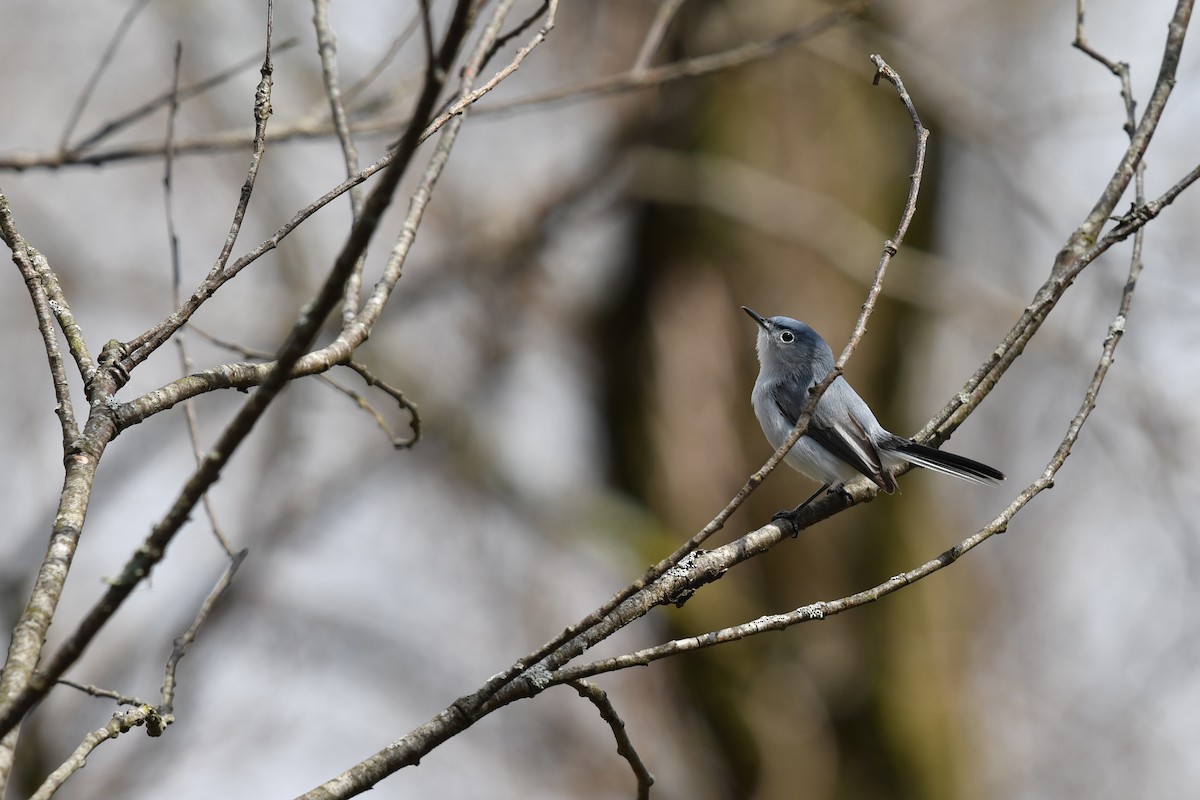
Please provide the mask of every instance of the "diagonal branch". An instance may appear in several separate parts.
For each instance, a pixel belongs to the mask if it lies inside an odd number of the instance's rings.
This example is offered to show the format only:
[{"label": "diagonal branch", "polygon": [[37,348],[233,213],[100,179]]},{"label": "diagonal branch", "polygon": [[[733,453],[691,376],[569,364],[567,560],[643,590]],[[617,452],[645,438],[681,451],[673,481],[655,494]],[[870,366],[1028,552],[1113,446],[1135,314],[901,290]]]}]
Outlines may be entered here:
[{"label": "diagonal branch", "polygon": [[[414,110],[414,123],[403,136],[398,155],[366,202],[362,219],[355,225],[316,299],[300,313],[299,320],[277,355],[277,367],[237,413],[199,468],[187,482],[169,512],[153,528],[149,536],[76,629],[42,665],[16,697],[0,706],[0,736],[12,729],[35,702],[41,698],[82,652],[142,580],[149,575],[204,493],[219,478],[223,468],[285,384],[293,365],[311,344],[324,321],[340,297],[346,276],[374,233],[419,142],[423,121],[428,119],[469,26],[471,2],[460,0],[437,56],[437,69],[427,70],[424,87]],[[261,92],[255,107],[262,108]]]},{"label": "diagonal branch", "polygon": [[128,711],[115,713],[109,723],[103,727],[87,735],[69,758],[50,775],[30,798],[30,800],[48,800],[56,794],[66,780],[85,766],[87,759],[98,746],[108,740],[114,739],[138,726],[146,725],[152,736],[155,730],[161,731],[162,721],[155,710],[147,704]]},{"label": "diagonal branch", "polygon": [[70,110],[59,143],[59,153],[65,153],[69,148],[69,141],[101,77],[111,63],[119,46],[135,19],[148,4],[150,0],[135,0],[120,21],[115,31],[83,89]]},{"label": "diagonal branch", "polygon": [[485,106],[479,109],[480,114],[509,112],[518,108],[547,105],[560,102],[574,102],[604,95],[652,87],[677,80],[692,79],[743,66],[775,56],[781,51],[859,18],[874,4],[876,0],[861,0],[831,12],[811,23],[797,27],[765,41],[750,43],[718,53],[696,57],[654,67],[636,66],[628,71]]},{"label": "diagonal branch", "polygon": [[[1055,260],[1048,277],[1010,331],[953,399],[942,408],[918,434],[918,438],[939,443],[945,441],[981,402],[1020,355],[1058,301],[1082,271],[1102,252],[1117,240],[1101,240],[1100,232],[1133,178],[1135,170],[1157,128],[1171,93],[1194,0],[1179,0],[1170,23],[1158,76],[1145,111],[1112,175],[1086,219],[1071,235]],[[1179,191],[1194,181],[1193,176]]]},{"label": "diagonal branch", "polygon": [[212,590],[206,597],[191,624],[173,643],[172,650],[165,665],[160,704],[157,709],[165,724],[171,724],[173,720],[174,703],[177,683],[176,678],[179,663],[209,617],[215,605],[232,584],[233,579],[242,563],[249,554],[249,550],[244,549],[232,555],[225,570]]},{"label": "diagonal branch", "polygon": [[[668,83],[702,77],[770,58],[789,48],[861,17],[878,0],[859,0],[816,21],[762,42],[753,42],[716,53],[643,69],[635,69],[607,77],[494,104],[481,106],[475,114],[509,113],[521,109],[534,109],[554,103],[587,100],[595,97],[656,87]],[[162,155],[162,142],[147,141],[84,153],[13,153],[0,156],[0,169],[19,170],[85,165],[92,166],[118,161],[158,157]],[[176,152],[181,155],[242,148],[250,141],[250,135],[243,131],[223,131],[179,140]],[[334,128],[307,118],[278,124],[268,136],[269,143],[301,139],[326,138]],[[352,134],[387,133],[406,123],[390,118],[380,118],[351,124]],[[432,129],[426,132],[427,137],[437,130]]]},{"label": "diagonal branch", "polygon": [[[167,92],[152,98],[141,105],[100,125],[95,131],[85,137],[63,154],[65,158],[79,157],[82,152],[118,132],[132,125],[165,106],[176,105],[210,90],[230,80],[259,61],[257,54],[196,83],[180,87],[174,92]],[[277,55],[297,45],[300,39],[293,37],[275,45],[272,51]],[[242,133],[238,145],[244,146],[253,140]],[[179,141],[175,141],[174,149],[178,150]],[[165,150],[153,155],[165,155]],[[268,142],[273,138],[268,135]]]}]

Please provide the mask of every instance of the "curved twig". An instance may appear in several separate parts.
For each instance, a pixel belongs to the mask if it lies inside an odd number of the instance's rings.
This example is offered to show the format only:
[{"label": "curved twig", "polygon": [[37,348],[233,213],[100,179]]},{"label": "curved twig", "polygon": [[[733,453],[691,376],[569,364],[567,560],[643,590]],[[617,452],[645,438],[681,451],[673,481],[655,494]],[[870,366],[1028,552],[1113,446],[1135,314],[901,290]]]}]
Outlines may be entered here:
[{"label": "curved twig", "polygon": [[616,741],[617,751],[629,764],[637,782],[637,800],[649,800],[651,787],[655,780],[644,764],[629,738],[624,721],[620,718],[606,692],[591,682],[581,679],[568,682],[570,686],[596,707],[602,718],[609,726]]}]

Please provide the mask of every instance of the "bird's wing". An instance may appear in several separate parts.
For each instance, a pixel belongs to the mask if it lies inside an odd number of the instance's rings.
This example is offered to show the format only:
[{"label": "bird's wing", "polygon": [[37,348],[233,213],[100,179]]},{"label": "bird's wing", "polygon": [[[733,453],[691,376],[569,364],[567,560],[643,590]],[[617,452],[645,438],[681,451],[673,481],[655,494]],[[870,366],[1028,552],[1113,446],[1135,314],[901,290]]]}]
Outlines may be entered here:
[{"label": "bird's wing", "polygon": [[[839,419],[830,413],[839,396],[836,392],[844,387],[838,387],[839,378],[823,395],[810,422],[806,435],[886,491],[891,491],[894,487],[883,468],[879,453],[861,423],[849,408]],[[798,392],[781,383],[774,393],[774,400],[781,413],[794,427],[809,396],[807,386]]]}]

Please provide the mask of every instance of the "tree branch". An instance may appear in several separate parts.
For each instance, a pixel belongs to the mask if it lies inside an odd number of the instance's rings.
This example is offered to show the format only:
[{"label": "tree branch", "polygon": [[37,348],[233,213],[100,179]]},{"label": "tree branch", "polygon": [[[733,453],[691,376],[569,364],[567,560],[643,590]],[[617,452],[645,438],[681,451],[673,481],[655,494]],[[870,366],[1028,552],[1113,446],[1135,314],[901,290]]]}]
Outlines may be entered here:
[{"label": "tree branch", "polygon": [[585,680],[574,680],[568,684],[598,709],[603,720],[609,725],[617,744],[617,752],[628,761],[637,782],[637,800],[649,800],[650,789],[654,782],[654,777],[647,769],[633,745],[626,730],[625,724],[616,711],[606,692],[594,684]]},{"label": "tree branch", "polygon": [[[418,146],[422,125],[419,121],[408,129],[393,161],[366,202],[362,219],[355,226],[318,296],[302,314],[277,356],[277,366],[237,414],[199,468],[192,475],[166,516],[159,522],[103,596],[76,629],[19,692],[0,707],[0,734],[10,731],[29,708],[44,694],[75,660],[136,587],[152,571],[202,495],[218,479],[226,463],[285,384],[292,367],[310,345],[327,316],[340,297],[345,278],[376,229],[402,175]],[[414,111],[414,120],[423,121],[430,116],[448,71],[469,28],[469,0],[459,0],[438,56],[436,69],[427,71],[424,88]],[[265,112],[265,99],[261,83],[255,108]]]}]

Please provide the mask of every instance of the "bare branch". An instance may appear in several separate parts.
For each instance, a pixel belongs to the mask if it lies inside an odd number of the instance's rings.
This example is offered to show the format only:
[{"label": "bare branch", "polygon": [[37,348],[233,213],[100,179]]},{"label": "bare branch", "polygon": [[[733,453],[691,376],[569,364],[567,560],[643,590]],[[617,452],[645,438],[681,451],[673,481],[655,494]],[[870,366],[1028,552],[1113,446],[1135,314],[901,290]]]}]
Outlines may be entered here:
[{"label": "bare branch", "polygon": [[65,678],[60,678],[57,683],[77,690],[94,697],[110,699],[120,705],[131,706],[140,706],[145,704],[140,698],[124,695],[113,690],[104,689],[93,685],[84,685]]},{"label": "bare branch", "polygon": [[[60,423],[64,453],[69,452],[79,433],[64,362],[54,327],[56,315],[70,341],[83,348],[80,355],[86,355],[86,345],[61,295],[61,289],[46,260],[37,250],[27,244],[18,231],[8,199],[0,191],[0,235],[12,250],[13,260],[21,274],[31,298],[49,363],[56,401],[55,411]],[[53,277],[54,296],[48,295],[46,282]],[[80,366],[91,363],[88,356]]]},{"label": "bare branch", "polygon": [[[637,71],[630,71],[509,101],[482,106],[473,112],[477,115],[503,113],[555,103],[580,101],[603,95],[651,88],[676,81],[701,77],[770,58],[788,48],[861,17],[878,0],[862,0],[812,23],[795,29],[770,40],[752,43],[716,53]],[[92,166],[118,161],[162,156],[162,144],[159,140],[112,147],[108,150],[85,153],[14,153],[0,156],[0,169],[19,170],[87,165]],[[226,131],[183,139],[177,142],[177,155],[190,154],[242,148],[251,137],[246,131]],[[334,131],[332,125],[314,120],[302,120],[277,124],[266,139],[270,143],[299,139],[324,138]],[[352,135],[393,131],[408,122],[384,117],[350,124]],[[335,190],[338,195],[370,176],[360,173],[360,178]],[[436,132],[444,120],[425,132],[426,138]],[[370,168],[372,174],[387,165],[378,162]]]},{"label": "bare branch", "polygon": [[342,387],[329,379],[330,383],[345,392],[361,406],[375,417],[377,423],[387,436],[395,449],[408,449],[416,445],[421,436],[421,419],[418,407],[398,389],[391,386],[377,377],[363,364],[354,360],[349,360],[344,365],[357,373],[368,385],[379,389],[393,399],[401,409],[407,412],[409,416],[410,435],[406,437],[397,436],[383,417],[363,397],[347,387]]},{"label": "bare branch", "polygon": [[[1112,177],[1084,222],[1073,232],[1055,260],[1048,277],[1007,335],[952,400],[943,407],[917,435],[923,440],[944,442],[988,394],[1020,354],[1062,296],[1080,274],[1100,253],[1144,224],[1132,219],[1126,226],[1118,226],[1119,237],[1100,237],[1101,230],[1133,177],[1135,169],[1156,130],[1175,82],[1175,75],[1193,5],[1192,0],[1179,0],[1170,23],[1159,73],[1145,112],[1133,133],[1130,145],[1122,155]],[[1194,171],[1164,196],[1158,211],[1199,177]]]},{"label": "bare branch", "polygon": [[863,0],[832,12],[814,22],[798,27],[766,41],[751,43],[717,53],[650,68],[634,69],[621,73],[482,107],[478,110],[479,114],[506,112],[522,107],[541,106],[564,101],[573,102],[601,95],[652,87],[676,80],[697,78],[770,58],[787,48],[813,38],[856,19],[874,4],[876,0]]},{"label": "bare branch", "polygon": [[597,708],[602,718],[609,726],[616,741],[618,753],[628,761],[637,782],[637,800],[649,800],[650,789],[654,782],[654,776],[648,771],[630,740],[623,721],[617,713],[607,693],[591,682],[584,680],[570,681],[570,686]]},{"label": "bare branch", "polygon": [[114,714],[109,723],[88,735],[65,762],[54,771],[30,798],[30,800],[49,800],[70,776],[84,767],[87,759],[98,746],[107,740],[114,739],[135,727],[146,725],[148,734],[152,736],[161,735],[163,721],[152,707],[145,705],[126,712]]},{"label": "bare branch", "polygon": [[[130,126],[163,107],[173,104],[177,105],[186,100],[204,93],[232,79],[249,67],[260,62],[257,54],[196,83],[162,94],[147,101],[140,106],[105,123],[62,154],[64,158],[78,158],[89,148],[116,133]],[[277,55],[299,44],[299,38],[292,37],[274,46],[273,51]],[[239,132],[238,145],[243,147],[252,142],[252,134]],[[175,148],[179,150],[179,141],[175,140]],[[182,150],[190,152],[190,148],[186,146]],[[45,166],[58,166],[62,165],[48,164]],[[273,139],[268,135],[268,142]]]},{"label": "bare branch", "polygon": [[[453,117],[460,114],[493,89],[502,81],[517,70],[525,59],[546,37],[553,28],[558,4],[558,0],[547,0],[539,11],[545,9],[545,22],[532,40],[519,50],[511,61],[480,87],[460,97],[450,105],[446,111],[438,116],[430,126],[428,134],[439,129]],[[534,18],[532,17],[517,30],[523,30]]]},{"label": "bare branch", "polygon": [[221,596],[228,590],[238,569],[249,553],[246,548],[232,555],[229,563],[218,582],[205,599],[188,629],[174,641],[172,650],[166,663],[161,691],[161,703],[157,710],[167,726],[172,723],[176,685],[176,674],[179,663],[186,653],[187,649],[194,641],[200,629],[204,625]]},{"label": "bare branch", "polygon": [[[271,96],[274,69],[272,56],[273,14],[273,0],[268,0],[266,43],[264,60],[260,69],[261,79],[256,90],[254,106],[255,131],[249,168],[236,205],[231,226],[216,262],[204,282],[209,283],[224,270],[240,231],[253,191],[266,146],[266,130],[268,121],[272,113]],[[199,304],[194,295],[185,306],[176,310],[168,319],[169,323],[151,329],[123,346],[127,354],[123,359],[123,369],[127,373],[147,358],[181,326],[195,309],[186,307],[194,303],[197,308]]]},{"label": "bare branch", "polygon": [[100,79],[111,62],[125,35],[138,15],[148,4],[149,0],[135,0],[121,20],[81,93],[71,108],[59,141],[59,152],[67,151],[70,138]]},{"label": "bare branch", "polygon": [[[418,123],[410,126],[394,160],[366,202],[362,219],[354,226],[327,279],[314,301],[304,311],[278,354],[275,368],[239,411],[195,473],[189,479],[167,514],[158,524],[80,624],[14,698],[0,706],[0,734],[7,733],[78,657],[141,581],[146,578],[165,554],[165,549],[188,518],[199,499],[219,477],[228,460],[246,438],[271,401],[281,392],[295,363],[309,347],[325,319],[339,299],[348,273],[375,231],[418,144],[422,122],[430,116],[448,71],[469,28],[470,0],[459,1],[437,58],[437,68],[427,72],[425,85],[413,115]],[[261,85],[255,102],[260,114],[266,114],[270,94]],[[272,26],[268,20],[268,38]],[[268,4],[268,18],[273,9]]]},{"label": "bare branch", "polygon": [[[328,11],[328,0],[313,0],[314,10],[313,20],[317,39],[323,82],[335,133],[342,150],[347,177],[351,177],[359,171],[359,155],[353,140],[342,96],[338,71],[336,37],[329,22]],[[343,323],[348,324],[358,311],[362,272],[365,255],[359,260],[347,281],[343,303]],[[362,214],[362,189],[354,185],[349,192],[351,205],[352,221],[357,221]]]},{"label": "bare branch", "polygon": [[671,22],[685,0],[662,0],[636,58],[633,67],[634,72],[645,71],[649,66],[662,41]]},{"label": "bare branch", "polygon": [[[899,75],[876,53],[869,57],[877,70],[872,83],[877,86],[881,78],[885,78],[896,90],[912,121],[916,139],[914,168],[910,175],[909,190],[902,213],[893,237],[885,242],[876,268],[875,275],[850,336],[830,373],[809,390],[810,397],[791,433],[755,477],[761,473],[763,478],[778,465],[807,431],[813,414],[820,399],[829,386],[843,374],[846,364],[866,332],[866,325],[882,291],[886,271],[904,238],[914,217],[924,169],[929,131],[924,128],[914,104]],[[800,529],[795,526],[795,518],[785,517],[780,520],[791,526],[793,535],[797,535]]]}]

